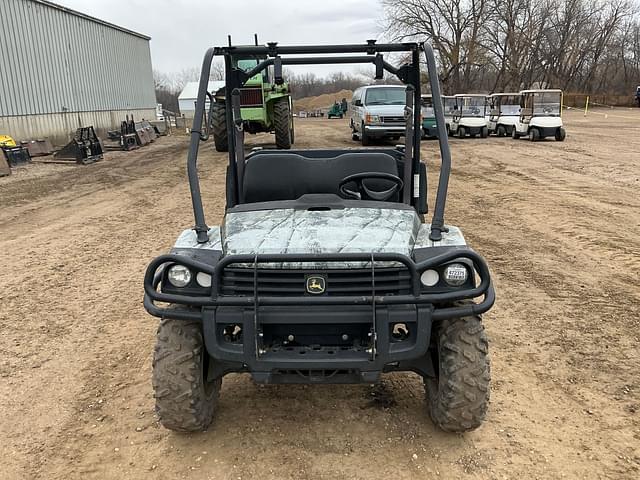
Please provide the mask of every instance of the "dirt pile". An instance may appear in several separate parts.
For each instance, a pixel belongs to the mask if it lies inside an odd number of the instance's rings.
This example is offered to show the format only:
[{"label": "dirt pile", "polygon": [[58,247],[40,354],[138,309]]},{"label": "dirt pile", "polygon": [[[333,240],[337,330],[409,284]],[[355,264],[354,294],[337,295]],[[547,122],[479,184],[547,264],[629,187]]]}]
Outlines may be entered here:
[{"label": "dirt pile", "polygon": [[309,111],[320,109],[329,109],[334,103],[336,101],[340,102],[345,97],[349,102],[352,98],[353,92],[350,90],[341,90],[341,91],[334,93],[302,98],[293,102],[294,112]]}]

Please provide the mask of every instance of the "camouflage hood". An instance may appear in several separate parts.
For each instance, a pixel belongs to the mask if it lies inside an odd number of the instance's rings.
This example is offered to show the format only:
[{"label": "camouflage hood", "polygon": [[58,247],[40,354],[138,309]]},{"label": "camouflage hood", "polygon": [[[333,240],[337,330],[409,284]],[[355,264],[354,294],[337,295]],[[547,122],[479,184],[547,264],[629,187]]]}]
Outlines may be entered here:
[{"label": "camouflage hood", "polygon": [[354,253],[387,252],[411,255],[420,227],[419,217],[411,210],[382,209],[372,208],[346,208],[326,211],[315,211],[288,209],[231,213],[227,215],[222,230],[222,245],[225,255],[262,253],[281,254],[310,253]]}]

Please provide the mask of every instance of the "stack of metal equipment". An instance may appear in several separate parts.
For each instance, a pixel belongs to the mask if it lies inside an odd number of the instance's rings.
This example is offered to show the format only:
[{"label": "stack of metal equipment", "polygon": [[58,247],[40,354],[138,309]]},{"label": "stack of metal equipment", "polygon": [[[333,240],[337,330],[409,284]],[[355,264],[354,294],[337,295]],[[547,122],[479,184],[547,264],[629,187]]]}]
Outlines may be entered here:
[{"label": "stack of metal equipment", "polygon": [[31,161],[31,157],[28,150],[21,145],[17,144],[12,137],[5,135],[0,135],[0,149],[3,153],[2,157],[6,160],[4,161],[0,161],[0,176],[10,175],[11,171],[10,167],[25,164]]},{"label": "stack of metal equipment", "polygon": [[74,136],[68,144],[55,154],[56,160],[74,161],[79,164],[86,165],[102,159],[104,152],[103,147],[100,140],[96,134],[93,126],[78,128]]}]

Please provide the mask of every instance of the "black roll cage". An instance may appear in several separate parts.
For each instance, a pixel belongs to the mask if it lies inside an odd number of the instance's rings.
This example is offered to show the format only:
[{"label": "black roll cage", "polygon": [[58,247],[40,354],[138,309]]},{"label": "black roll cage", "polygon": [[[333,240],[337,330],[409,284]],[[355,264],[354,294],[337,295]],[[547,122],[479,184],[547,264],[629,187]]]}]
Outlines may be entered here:
[{"label": "black roll cage", "polygon": [[[225,90],[237,97],[240,89],[248,79],[274,64],[276,84],[280,80],[282,65],[341,64],[349,63],[373,63],[376,68],[376,79],[382,78],[384,69],[395,75],[413,92],[413,141],[407,139],[406,146],[412,146],[411,165],[407,166],[411,172],[411,185],[404,185],[411,190],[420,173],[421,111],[420,53],[424,52],[434,105],[440,150],[442,161],[430,234],[431,241],[440,241],[445,230],[444,212],[451,166],[451,160],[434,52],[431,46],[424,42],[377,44],[375,40],[368,40],[366,44],[289,46],[279,46],[276,42],[265,45],[212,47],[207,50],[203,61],[188,154],[187,169],[195,220],[194,228],[199,243],[206,243],[208,239],[208,227],[205,220],[197,168],[197,160],[200,140],[205,140],[209,135],[203,131],[203,120],[205,113],[205,101],[210,94],[207,90],[213,56],[223,56],[225,68]],[[227,185],[227,208],[238,205],[238,186],[241,179],[236,158],[236,131],[233,108],[226,108],[227,131],[229,135],[229,159]],[[233,67],[232,57],[256,56],[269,57],[248,72]],[[411,55],[410,62],[396,68],[384,60],[383,53],[405,53]],[[365,54],[340,57],[316,56],[331,54]],[[410,196],[405,195],[404,203],[411,204]],[[290,57],[290,55],[317,55],[304,57]],[[244,152],[240,152],[242,156],[241,171],[244,160]]]}]

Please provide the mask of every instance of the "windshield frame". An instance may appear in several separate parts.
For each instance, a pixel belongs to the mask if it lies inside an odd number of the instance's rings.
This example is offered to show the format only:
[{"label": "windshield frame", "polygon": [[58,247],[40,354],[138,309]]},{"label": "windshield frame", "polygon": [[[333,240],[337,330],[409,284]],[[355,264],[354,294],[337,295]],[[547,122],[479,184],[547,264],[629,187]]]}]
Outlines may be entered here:
[{"label": "windshield frame", "polygon": [[[455,96],[457,108],[455,112],[456,116],[468,118],[482,118],[486,116],[487,102],[487,96],[467,95],[461,96]],[[466,103],[465,100],[471,100],[469,107],[477,107],[480,111],[477,113],[472,113],[471,108],[463,108],[464,103]]]},{"label": "windshield frame", "polygon": [[[527,92],[524,101],[524,108],[530,108],[532,112],[531,117],[562,117],[563,92],[559,91],[535,91],[533,92]],[[544,105],[552,105],[553,112],[535,111],[539,109],[544,109]],[[556,97],[551,101],[540,101],[546,97]]]}]

